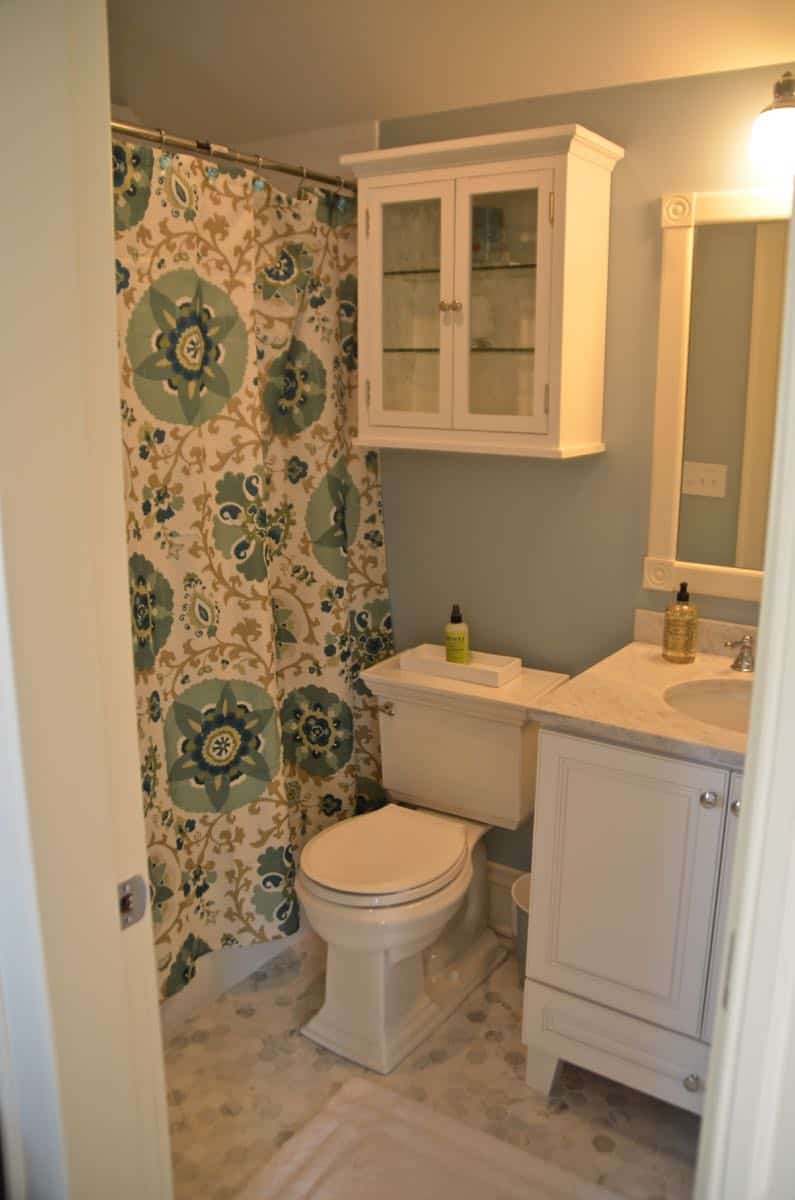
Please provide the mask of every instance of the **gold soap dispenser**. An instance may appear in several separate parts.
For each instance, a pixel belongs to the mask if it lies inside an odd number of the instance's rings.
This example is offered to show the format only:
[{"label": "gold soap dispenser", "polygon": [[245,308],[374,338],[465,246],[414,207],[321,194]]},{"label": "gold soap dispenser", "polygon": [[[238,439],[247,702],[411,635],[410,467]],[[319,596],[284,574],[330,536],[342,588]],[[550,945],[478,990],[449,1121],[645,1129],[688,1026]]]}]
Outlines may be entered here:
[{"label": "gold soap dispenser", "polygon": [[696,606],[690,603],[690,597],[687,582],[682,582],[674,601],[667,606],[664,617],[663,646],[663,657],[672,663],[685,664],[695,661],[698,614]]}]

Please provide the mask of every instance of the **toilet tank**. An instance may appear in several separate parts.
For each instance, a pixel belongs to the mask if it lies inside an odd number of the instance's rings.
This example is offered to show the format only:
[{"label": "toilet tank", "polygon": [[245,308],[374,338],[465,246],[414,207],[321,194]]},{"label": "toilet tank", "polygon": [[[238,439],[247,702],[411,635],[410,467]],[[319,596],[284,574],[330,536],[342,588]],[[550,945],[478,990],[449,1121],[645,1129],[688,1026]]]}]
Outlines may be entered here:
[{"label": "toilet tank", "polygon": [[508,829],[515,829],[529,816],[533,806],[536,766],[537,726],[528,718],[528,711],[547,693],[567,680],[567,675],[524,668],[516,679],[498,688],[402,669],[398,655],[362,672],[363,680],[379,700],[379,722],[384,786],[392,799]]}]

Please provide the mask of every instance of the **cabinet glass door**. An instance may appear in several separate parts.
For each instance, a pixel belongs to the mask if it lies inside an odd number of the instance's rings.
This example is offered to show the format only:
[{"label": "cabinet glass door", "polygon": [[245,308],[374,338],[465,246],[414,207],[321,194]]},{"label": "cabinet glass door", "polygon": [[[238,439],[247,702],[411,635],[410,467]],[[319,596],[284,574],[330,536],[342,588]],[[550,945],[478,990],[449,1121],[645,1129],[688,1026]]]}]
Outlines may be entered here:
[{"label": "cabinet glass door", "polygon": [[553,171],[538,171],[464,179],[457,182],[456,211],[456,326],[454,426],[465,429],[544,433],[547,429],[548,302],[551,238],[550,205]]},{"label": "cabinet glass door", "polygon": [[447,181],[440,183],[380,188],[373,201],[370,236],[375,239],[376,290],[374,317],[377,349],[370,367],[373,380],[371,419],[375,424],[448,428],[451,420],[452,373],[452,311],[447,304],[452,298],[454,185]]}]

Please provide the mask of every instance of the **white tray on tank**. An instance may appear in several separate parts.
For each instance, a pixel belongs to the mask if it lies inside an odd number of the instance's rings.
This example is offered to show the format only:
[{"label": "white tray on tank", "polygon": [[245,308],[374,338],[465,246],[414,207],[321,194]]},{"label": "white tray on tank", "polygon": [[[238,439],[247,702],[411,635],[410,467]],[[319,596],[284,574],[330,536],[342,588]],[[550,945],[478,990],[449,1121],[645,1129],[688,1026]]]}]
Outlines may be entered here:
[{"label": "white tray on tank", "polygon": [[522,669],[522,659],[474,651],[470,653],[470,661],[465,664],[448,662],[445,655],[445,647],[433,644],[423,644],[403,652],[400,656],[400,667],[409,671],[456,679],[495,688],[509,683],[519,675]]}]

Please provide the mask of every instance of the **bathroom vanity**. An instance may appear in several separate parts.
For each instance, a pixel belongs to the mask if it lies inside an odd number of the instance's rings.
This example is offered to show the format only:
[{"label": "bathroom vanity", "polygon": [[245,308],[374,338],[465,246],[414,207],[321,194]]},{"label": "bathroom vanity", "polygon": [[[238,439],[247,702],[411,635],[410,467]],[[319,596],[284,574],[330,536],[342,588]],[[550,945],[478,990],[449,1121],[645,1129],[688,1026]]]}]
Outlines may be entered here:
[{"label": "bathroom vanity", "polygon": [[545,697],[532,713],[541,726],[536,794],[532,883],[523,1025],[528,1052],[527,1084],[548,1092],[560,1060],[568,1060],[695,1112],[700,1112],[716,1010],[719,969],[741,794],[746,736],[741,727],[750,702],[750,682],[731,669],[731,658],[703,653],[687,666],[665,663],[657,645],[636,641]]}]

